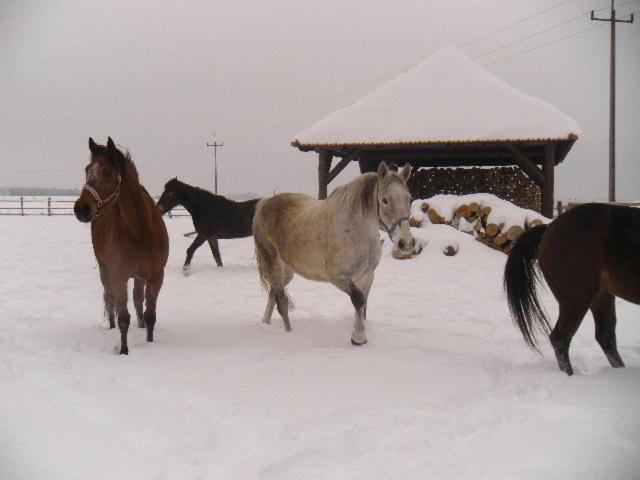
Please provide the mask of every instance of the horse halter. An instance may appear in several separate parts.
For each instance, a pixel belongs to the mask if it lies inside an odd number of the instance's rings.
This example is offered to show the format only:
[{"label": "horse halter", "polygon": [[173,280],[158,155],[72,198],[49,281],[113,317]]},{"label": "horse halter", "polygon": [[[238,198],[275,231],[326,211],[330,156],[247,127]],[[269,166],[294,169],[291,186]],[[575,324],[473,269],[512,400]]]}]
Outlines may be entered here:
[{"label": "horse halter", "polygon": [[87,183],[84,184],[82,191],[87,190],[93,197],[97,203],[97,210],[93,217],[97,217],[101,208],[106,204],[113,200],[116,201],[119,195],[121,180],[121,176],[119,173],[117,178],[118,182],[115,190],[110,195],[103,199],[100,196],[96,190],[92,186]]},{"label": "horse halter", "polygon": [[378,217],[379,223],[379,224],[384,230],[388,235],[391,240],[392,240],[392,235],[396,228],[398,228],[403,221],[409,221],[409,217],[405,216],[401,217],[391,224],[390,228],[383,222],[381,217],[380,216]]}]

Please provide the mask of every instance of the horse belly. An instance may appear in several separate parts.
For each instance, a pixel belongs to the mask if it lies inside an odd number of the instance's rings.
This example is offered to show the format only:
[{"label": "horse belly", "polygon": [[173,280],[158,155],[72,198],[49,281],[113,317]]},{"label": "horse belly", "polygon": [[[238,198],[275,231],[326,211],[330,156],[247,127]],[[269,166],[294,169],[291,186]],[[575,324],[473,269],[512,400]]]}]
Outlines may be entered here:
[{"label": "horse belly", "polygon": [[302,251],[302,255],[294,255],[285,253],[281,255],[283,262],[297,274],[307,279],[315,281],[327,282],[330,281],[326,271],[324,258],[316,252],[310,250]]}]

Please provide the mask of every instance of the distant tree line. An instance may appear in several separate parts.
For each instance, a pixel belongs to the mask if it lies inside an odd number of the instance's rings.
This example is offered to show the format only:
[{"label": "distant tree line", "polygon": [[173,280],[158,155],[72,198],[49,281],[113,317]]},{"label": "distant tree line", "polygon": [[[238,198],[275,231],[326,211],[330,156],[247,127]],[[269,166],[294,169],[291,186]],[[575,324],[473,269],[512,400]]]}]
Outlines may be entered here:
[{"label": "distant tree line", "polygon": [[38,187],[0,187],[0,195],[13,196],[77,196],[81,192],[76,188],[60,188]]}]

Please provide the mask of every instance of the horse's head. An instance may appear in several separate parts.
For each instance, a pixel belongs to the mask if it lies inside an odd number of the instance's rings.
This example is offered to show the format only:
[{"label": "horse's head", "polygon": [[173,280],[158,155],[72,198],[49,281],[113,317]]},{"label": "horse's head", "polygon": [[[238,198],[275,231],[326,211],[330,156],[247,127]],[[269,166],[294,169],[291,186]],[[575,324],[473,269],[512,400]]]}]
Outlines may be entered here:
[{"label": "horse's head", "polygon": [[86,182],[82,189],[81,193],[74,206],[74,213],[81,222],[88,222],[97,217],[102,208],[117,201],[124,172],[124,155],[117,148],[109,136],[107,146],[97,144],[89,137],[89,147],[91,154],[90,163],[85,167],[86,177]]},{"label": "horse's head", "polygon": [[177,177],[170,180],[165,184],[164,190],[161,196],[156,204],[156,206],[161,214],[166,213],[170,211],[180,203],[179,197],[177,193],[175,188],[178,182]]},{"label": "horse's head", "polygon": [[378,169],[378,208],[380,225],[385,230],[396,247],[402,251],[411,251],[415,246],[415,240],[411,233],[409,226],[410,208],[411,197],[407,185],[412,169],[409,163],[397,172],[391,171],[385,162],[381,162]]}]

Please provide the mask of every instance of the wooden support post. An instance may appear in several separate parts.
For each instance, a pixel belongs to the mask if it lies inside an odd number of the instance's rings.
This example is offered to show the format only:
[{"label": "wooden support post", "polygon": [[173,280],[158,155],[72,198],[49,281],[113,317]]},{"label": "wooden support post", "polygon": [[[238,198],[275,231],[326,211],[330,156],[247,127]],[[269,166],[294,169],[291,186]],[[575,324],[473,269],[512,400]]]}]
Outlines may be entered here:
[{"label": "wooden support post", "polygon": [[52,214],[51,207],[51,197],[48,197],[47,205],[48,215],[49,216],[53,215]]},{"label": "wooden support post", "polygon": [[533,161],[532,161],[518,149],[510,145],[506,146],[513,155],[516,162],[525,173],[543,190],[546,182],[546,179],[542,171],[537,167]]},{"label": "wooden support post", "polygon": [[545,184],[542,189],[541,213],[549,218],[553,218],[554,208],[554,178],[555,156],[555,144],[549,144],[545,146],[545,154],[543,167],[543,171],[545,179]]},{"label": "wooden support post", "polygon": [[329,151],[325,150],[320,150],[319,153],[318,176],[319,188],[318,199],[327,199],[327,188],[329,181],[329,173],[331,166],[332,155]]},{"label": "wooden support post", "polygon": [[334,180],[341,171],[357,156],[358,152],[352,152],[347,155],[343,156],[339,163],[335,165],[335,166],[329,173],[327,179],[327,184]]},{"label": "wooden support post", "polygon": [[24,200],[22,196],[20,198],[20,203],[21,215],[24,216]]}]

